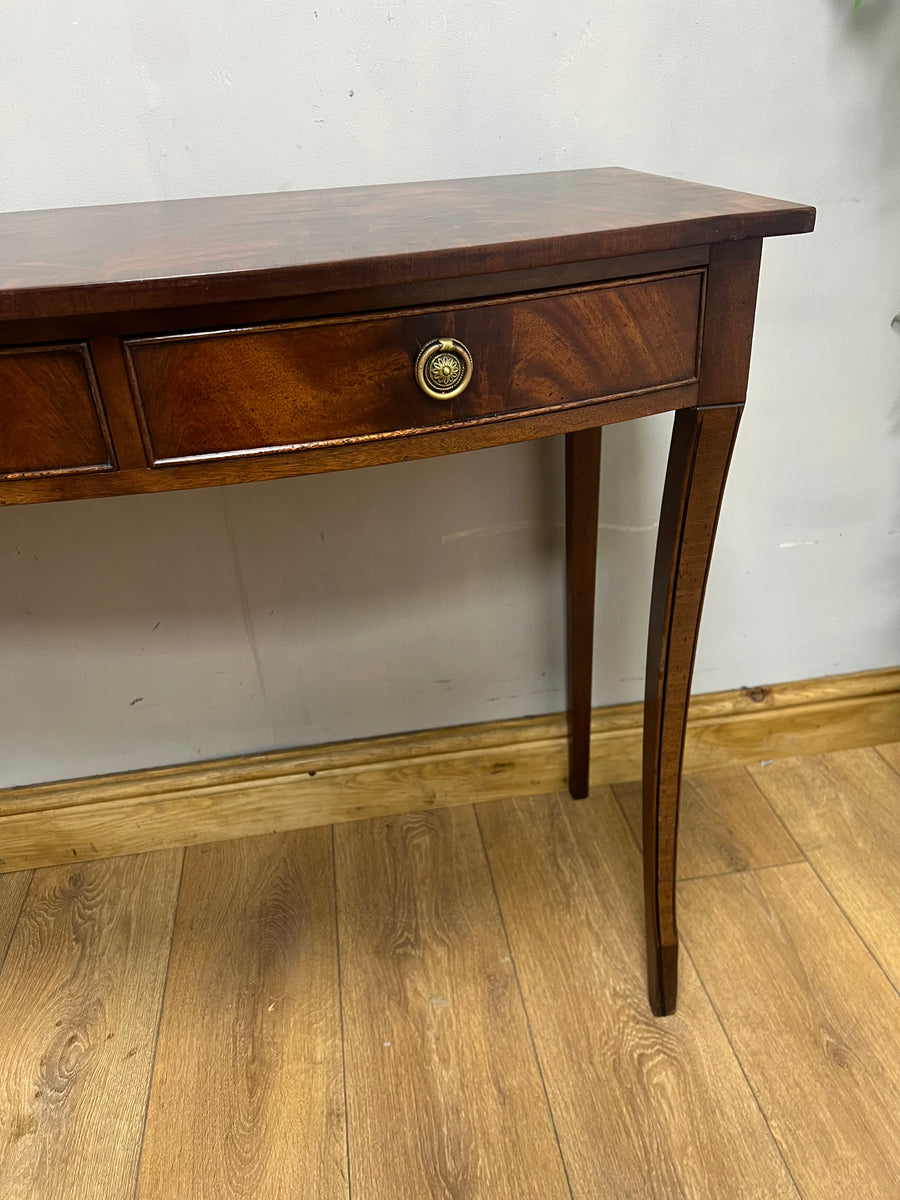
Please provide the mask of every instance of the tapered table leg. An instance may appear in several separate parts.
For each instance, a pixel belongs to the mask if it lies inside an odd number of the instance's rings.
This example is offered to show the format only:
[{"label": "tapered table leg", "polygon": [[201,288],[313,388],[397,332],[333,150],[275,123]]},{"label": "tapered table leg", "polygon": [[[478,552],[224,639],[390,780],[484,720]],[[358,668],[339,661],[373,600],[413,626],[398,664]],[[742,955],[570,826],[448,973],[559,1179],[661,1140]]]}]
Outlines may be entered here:
[{"label": "tapered table leg", "polygon": [[685,726],[702,604],[722,494],[742,407],[736,405],[709,409],[686,409],[676,412],[664,492],[653,581],[645,695],[643,783],[643,834],[649,994],[652,1011],[659,1016],[675,1011],[678,945],[675,906],[676,836]]},{"label": "tapered table leg", "polygon": [[569,769],[569,789],[573,798],[578,799],[588,796],[589,783],[591,701],[598,511],[602,429],[598,427],[566,434],[566,530],[568,621]]}]

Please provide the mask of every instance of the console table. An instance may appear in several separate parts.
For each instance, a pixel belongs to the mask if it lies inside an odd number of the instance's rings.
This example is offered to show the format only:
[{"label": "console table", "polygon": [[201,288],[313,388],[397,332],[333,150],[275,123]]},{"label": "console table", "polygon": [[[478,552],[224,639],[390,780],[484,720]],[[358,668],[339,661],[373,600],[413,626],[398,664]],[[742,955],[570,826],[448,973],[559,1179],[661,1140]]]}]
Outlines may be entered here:
[{"label": "console table", "polygon": [[675,411],[654,569],[646,679],[643,780],[645,889],[650,1003],[657,1015],[673,1011],[676,995],[675,856],[679,790],[686,714],[703,595],[726,474],[745,397],[762,237],[812,230],[815,210],[795,204],[614,168],[468,180],[14,213],[0,217],[0,505],[200,487],[358,467],[565,434],[571,795],[587,796],[598,493],[602,425]]}]

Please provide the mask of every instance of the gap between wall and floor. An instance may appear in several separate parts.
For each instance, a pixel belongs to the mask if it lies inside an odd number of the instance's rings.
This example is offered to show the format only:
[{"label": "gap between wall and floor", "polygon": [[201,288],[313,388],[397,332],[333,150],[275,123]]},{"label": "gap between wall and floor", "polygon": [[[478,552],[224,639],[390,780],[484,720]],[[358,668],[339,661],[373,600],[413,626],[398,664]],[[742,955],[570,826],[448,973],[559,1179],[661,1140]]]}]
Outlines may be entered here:
[{"label": "gap between wall and floor", "polygon": [[[0,794],[0,873],[274,832],[407,811],[556,791],[566,787],[566,716],[555,714],[420,732],[2,790]],[[695,771],[876,744],[900,739],[900,667],[692,697],[686,738],[685,771]],[[643,705],[638,703],[595,709],[592,715],[592,785],[626,782],[640,777]]]}]

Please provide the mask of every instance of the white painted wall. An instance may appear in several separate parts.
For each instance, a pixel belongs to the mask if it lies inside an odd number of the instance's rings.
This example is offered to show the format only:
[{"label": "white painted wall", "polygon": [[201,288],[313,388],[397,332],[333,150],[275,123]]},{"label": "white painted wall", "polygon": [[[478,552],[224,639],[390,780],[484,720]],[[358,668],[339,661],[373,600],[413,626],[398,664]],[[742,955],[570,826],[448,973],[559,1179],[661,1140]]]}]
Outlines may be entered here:
[{"label": "white painted wall", "polygon": [[[900,468],[900,333],[889,324],[900,305],[900,3],[868,0],[854,19],[851,0],[761,0],[753,5],[514,0],[447,0],[443,3],[234,0],[0,0],[0,210],[618,164],[818,204],[818,232],[766,243],[749,402],[724,509],[694,683],[698,692],[876,667],[900,662]],[[557,710],[563,706],[561,446],[553,441],[344,474],[204,491],[4,509],[0,515],[0,786],[415,728]],[[602,492],[596,704],[639,697],[653,544],[668,419],[608,431]]]}]

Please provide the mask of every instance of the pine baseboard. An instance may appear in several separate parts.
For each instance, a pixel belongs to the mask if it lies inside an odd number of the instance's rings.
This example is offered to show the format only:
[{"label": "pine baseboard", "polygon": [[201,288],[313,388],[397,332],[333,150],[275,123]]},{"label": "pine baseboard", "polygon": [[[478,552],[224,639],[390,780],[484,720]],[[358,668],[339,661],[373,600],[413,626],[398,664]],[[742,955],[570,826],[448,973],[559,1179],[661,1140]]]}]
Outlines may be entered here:
[{"label": "pine baseboard", "polygon": [[[564,714],[451,728],[25,787],[0,791],[0,873],[430,808],[560,790],[565,787],[566,725]],[[692,700],[686,740],[685,770],[694,771],[888,742],[900,739],[900,667],[785,684],[696,696]],[[640,776],[642,704],[595,709],[592,718],[592,786],[628,781]]]}]

